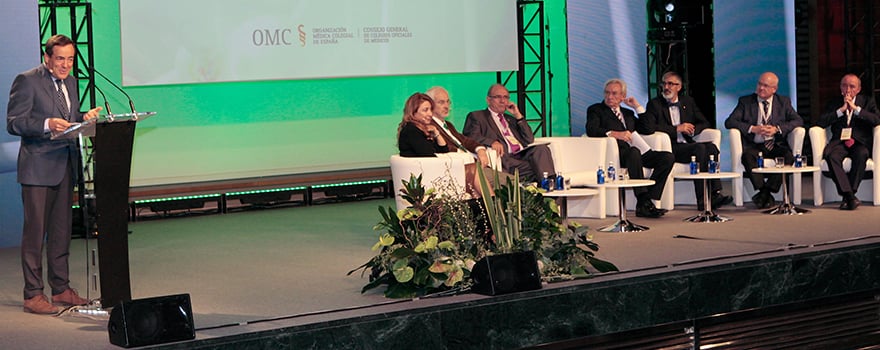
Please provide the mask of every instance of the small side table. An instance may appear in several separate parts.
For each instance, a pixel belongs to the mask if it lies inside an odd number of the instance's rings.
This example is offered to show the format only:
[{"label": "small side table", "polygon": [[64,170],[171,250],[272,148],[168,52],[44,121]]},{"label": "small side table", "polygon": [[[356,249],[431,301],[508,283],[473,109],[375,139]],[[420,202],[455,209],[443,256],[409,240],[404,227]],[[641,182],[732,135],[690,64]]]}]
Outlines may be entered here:
[{"label": "small side table", "polygon": [[599,191],[595,189],[583,188],[571,188],[567,190],[555,190],[551,192],[548,192],[541,194],[545,197],[555,198],[561,200],[560,209],[560,215],[565,222],[567,222],[568,214],[567,206],[569,197],[586,197],[598,195]]},{"label": "small side table", "polygon": [[811,166],[795,167],[788,165],[781,167],[772,167],[756,168],[752,169],[752,173],[769,174],[782,174],[783,203],[776,207],[765,211],[762,213],[774,215],[799,215],[810,212],[810,210],[799,208],[791,203],[788,191],[787,178],[789,174],[798,174],[808,172],[815,172],[821,169],[817,166]]},{"label": "small side table", "polygon": [[733,172],[719,172],[717,173],[700,173],[696,174],[682,173],[673,174],[676,179],[698,180],[703,180],[703,196],[704,210],[697,215],[686,218],[683,221],[694,222],[724,222],[733,220],[732,218],[721,216],[714,213],[711,203],[711,195],[708,186],[708,181],[715,179],[730,179],[742,176]]},{"label": "small side table", "polygon": [[633,179],[627,180],[620,180],[609,182],[602,184],[588,184],[587,187],[597,188],[601,190],[609,188],[614,188],[618,189],[619,199],[619,208],[618,219],[615,223],[598,229],[598,231],[607,232],[632,232],[647,231],[649,227],[636,224],[629,221],[626,216],[625,193],[625,189],[637,187],[650,186],[654,184],[655,180]]}]

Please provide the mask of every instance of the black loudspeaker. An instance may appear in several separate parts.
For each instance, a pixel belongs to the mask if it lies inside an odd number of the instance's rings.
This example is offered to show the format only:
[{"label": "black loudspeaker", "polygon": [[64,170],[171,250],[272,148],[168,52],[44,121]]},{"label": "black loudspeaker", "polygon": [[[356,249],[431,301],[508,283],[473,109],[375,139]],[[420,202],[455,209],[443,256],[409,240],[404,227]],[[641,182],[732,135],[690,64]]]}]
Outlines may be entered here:
[{"label": "black loudspeaker", "polygon": [[195,331],[189,294],[180,294],[121,302],[111,310],[108,327],[110,342],[115,345],[128,348],[170,342],[195,339]]},{"label": "black loudspeaker", "polygon": [[496,295],[515,292],[541,289],[541,279],[535,253],[531,251],[526,251],[485,257],[475,264],[471,274],[474,283],[471,290],[476,293],[487,295]]}]

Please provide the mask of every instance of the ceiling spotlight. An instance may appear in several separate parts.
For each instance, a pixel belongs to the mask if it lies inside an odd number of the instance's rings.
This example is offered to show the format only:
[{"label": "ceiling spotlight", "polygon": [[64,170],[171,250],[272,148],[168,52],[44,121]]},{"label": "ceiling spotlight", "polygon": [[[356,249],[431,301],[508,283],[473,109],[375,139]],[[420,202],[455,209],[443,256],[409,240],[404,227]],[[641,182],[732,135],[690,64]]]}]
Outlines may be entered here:
[{"label": "ceiling spotlight", "polygon": [[650,0],[651,5],[649,10],[651,13],[651,17],[656,25],[661,28],[667,28],[677,26],[679,25],[679,21],[677,13],[676,5],[674,0]]}]

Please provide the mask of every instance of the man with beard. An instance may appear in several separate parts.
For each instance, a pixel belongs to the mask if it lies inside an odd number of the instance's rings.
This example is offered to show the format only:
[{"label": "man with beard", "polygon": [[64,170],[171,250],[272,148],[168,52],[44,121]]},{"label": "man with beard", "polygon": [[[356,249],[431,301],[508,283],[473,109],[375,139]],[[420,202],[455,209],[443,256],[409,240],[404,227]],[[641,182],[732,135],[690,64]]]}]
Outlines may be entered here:
[{"label": "man with beard", "polygon": [[[718,162],[720,151],[713,142],[695,142],[693,137],[711,126],[696,104],[693,98],[679,94],[682,87],[682,80],[680,75],[671,71],[663,75],[661,81],[661,88],[662,96],[651,99],[648,103],[645,113],[639,117],[653,130],[666,133],[672,142],[672,151],[676,163],[690,163],[692,156],[696,159],[702,172],[708,172],[708,166],[710,155]],[[712,179],[708,183],[711,194],[711,206],[713,210],[723,205],[729,204],[734,200],[731,196],[723,195],[721,181],[717,179]],[[695,193],[699,210],[704,210],[702,181],[694,180]]]}]

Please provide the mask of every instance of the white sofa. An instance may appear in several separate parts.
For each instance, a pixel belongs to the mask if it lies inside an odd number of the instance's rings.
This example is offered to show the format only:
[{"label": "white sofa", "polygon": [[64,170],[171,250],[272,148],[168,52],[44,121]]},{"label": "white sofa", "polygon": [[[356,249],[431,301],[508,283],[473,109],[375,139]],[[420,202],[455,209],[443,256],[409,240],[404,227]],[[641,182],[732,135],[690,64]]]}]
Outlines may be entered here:
[{"label": "white sofa", "polygon": [[[598,181],[596,172],[599,165],[605,165],[606,145],[605,140],[595,138],[575,137],[541,137],[535,139],[535,143],[547,143],[552,153],[555,171],[570,181],[572,187],[584,187],[588,184],[594,184]],[[568,205],[567,209],[568,217],[606,218],[606,191],[599,190],[595,196],[571,198],[567,200]]]},{"label": "white sofa", "polygon": [[[812,157],[812,164],[820,167],[821,171],[813,172],[813,192],[814,204],[818,206],[822,205],[826,198],[840,199],[840,195],[837,192],[836,187],[831,178],[825,176],[821,173],[829,170],[826,161],[822,159],[823,151],[831,136],[830,130],[816,126],[810,128],[809,135],[811,143]],[[875,161],[873,158],[869,158],[866,165],[866,178],[869,173],[872,175],[871,179],[863,179],[856,194],[859,199],[863,201],[871,201],[876,206],[880,205],[880,201],[877,200],[880,196],[880,162]],[[875,158],[880,152],[880,126],[873,128],[873,137],[872,154]],[[848,157],[843,160],[843,168],[848,172],[851,166],[851,161]]]},{"label": "white sofa", "polygon": [[[730,158],[732,171],[739,174],[743,174],[745,170],[742,160],[743,149],[741,133],[738,129],[729,129],[730,145]],[[744,201],[744,196],[750,200],[756,190],[750,185],[744,188],[744,176],[733,179],[733,190],[734,202],[736,206],[742,206]],[[797,127],[787,136],[787,141],[792,151],[796,153],[803,149],[803,143],[805,135],[805,128],[801,127]],[[802,177],[796,174],[791,182],[791,187],[790,191],[793,204],[801,204],[802,198]],[[775,167],[775,161],[769,157],[764,160],[766,167]],[[774,194],[776,201],[781,200],[781,191]]]}]

